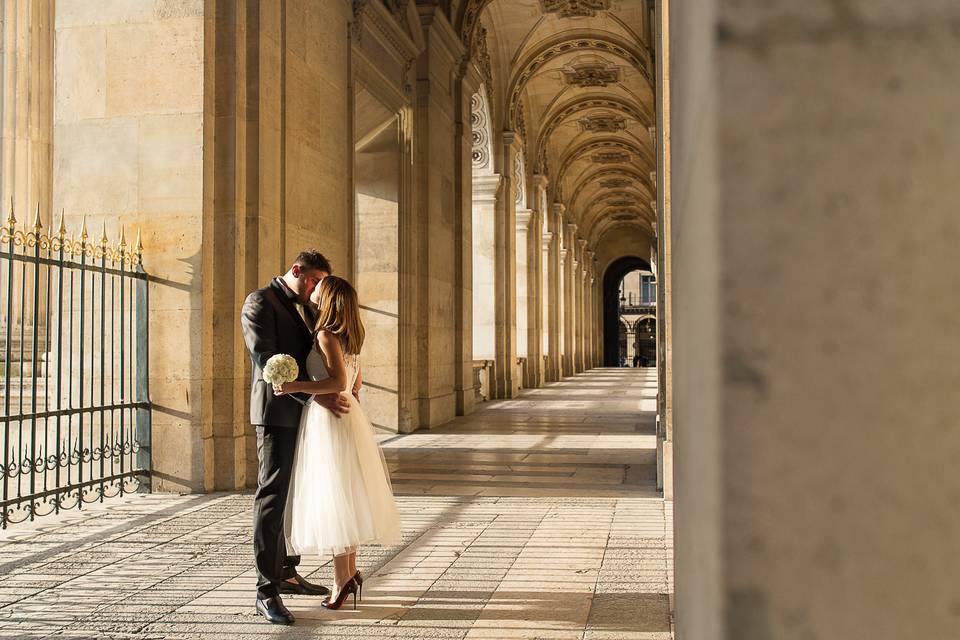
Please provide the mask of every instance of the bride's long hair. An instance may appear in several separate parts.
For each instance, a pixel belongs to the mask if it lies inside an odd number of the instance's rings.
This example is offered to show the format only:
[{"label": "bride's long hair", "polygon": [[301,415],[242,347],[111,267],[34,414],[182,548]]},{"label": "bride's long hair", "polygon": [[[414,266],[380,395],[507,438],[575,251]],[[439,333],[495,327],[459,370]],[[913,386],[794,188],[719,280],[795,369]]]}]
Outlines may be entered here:
[{"label": "bride's long hair", "polygon": [[318,311],[316,331],[327,330],[340,338],[345,354],[359,354],[365,337],[365,330],[360,317],[357,293],[350,283],[342,278],[328,275],[317,285],[319,289]]}]

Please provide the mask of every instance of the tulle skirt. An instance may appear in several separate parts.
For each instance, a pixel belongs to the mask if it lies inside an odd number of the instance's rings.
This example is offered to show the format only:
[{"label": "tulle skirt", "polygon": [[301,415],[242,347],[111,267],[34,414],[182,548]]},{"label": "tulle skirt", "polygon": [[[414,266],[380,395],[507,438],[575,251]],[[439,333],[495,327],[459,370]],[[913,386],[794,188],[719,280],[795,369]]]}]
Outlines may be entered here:
[{"label": "tulle skirt", "polygon": [[298,434],[293,470],[284,519],[287,553],[296,554],[340,555],[353,551],[361,544],[393,545],[401,541],[401,526],[389,479],[389,474],[372,426],[359,404],[352,396],[348,396],[351,403],[350,412],[338,418],[326,409],[311,401],[303,411]]}]

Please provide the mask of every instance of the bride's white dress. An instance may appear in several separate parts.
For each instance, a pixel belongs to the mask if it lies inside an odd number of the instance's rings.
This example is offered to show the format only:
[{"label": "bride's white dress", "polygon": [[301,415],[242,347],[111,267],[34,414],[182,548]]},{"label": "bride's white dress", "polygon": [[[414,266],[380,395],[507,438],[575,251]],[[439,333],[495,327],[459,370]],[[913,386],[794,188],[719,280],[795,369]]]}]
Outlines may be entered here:
[{"label": "bride's white dress", "polygon": [[[401,526],[389,479],[389,474],[372,426],[360,405],[351,394],[345,393],[351,404],[349,412],[339,418],[311,400],[302,412],[284,521],[287,549],[294,554],[342,555],[362,544],[390,545],[400,543]],[[315,347],[306,360],[307,373],[313,381],[328,377],[323,357]],[[347,390],[352,389],[359,370],[359,356],[345,355],[348,383]]]}]

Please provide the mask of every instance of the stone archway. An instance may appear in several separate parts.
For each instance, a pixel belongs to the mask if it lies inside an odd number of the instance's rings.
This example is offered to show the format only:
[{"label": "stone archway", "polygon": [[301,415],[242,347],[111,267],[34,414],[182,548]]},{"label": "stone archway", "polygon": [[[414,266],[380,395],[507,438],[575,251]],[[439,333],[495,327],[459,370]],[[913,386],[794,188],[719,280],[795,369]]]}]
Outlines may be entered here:
[{"label": "stone archway", "polygon": [[624,256],[614,261],[607,267],[603,280],[603,313],[604,341],[603,345],[604,361],[604,366],[619,366],[619,352],[618,333],[619,316],[618,309],[620,283],[625,275],[634,270],[649,270],[650,266],[648,261],[635,256]]}]

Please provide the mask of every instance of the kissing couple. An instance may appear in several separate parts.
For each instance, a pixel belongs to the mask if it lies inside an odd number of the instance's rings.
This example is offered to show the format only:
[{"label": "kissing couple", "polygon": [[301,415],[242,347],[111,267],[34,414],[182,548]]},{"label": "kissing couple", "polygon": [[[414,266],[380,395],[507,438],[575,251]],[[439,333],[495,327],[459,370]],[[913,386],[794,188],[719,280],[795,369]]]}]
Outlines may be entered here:
[{"label": "kissing couple", "polygon": [[[354,608],[364,580],[356,566],[356,549],[362,544],[396,545],[401,539],[401,527],[386,465],[371,425],[358,401],[362,382],[360,355],[364,337],[357,293],[347,280],[334,276],[328,260],[317,251],[301,252],[286,273],[246,297],[241,314],[242,333],[252,361],[251,423],[256,429],[259,470],[253,509],[254,521],[253,535],[255,562],[258,573],[256,611],[273,624],[293,624],[294,617],[282,602],[281,594],[327,596],[320,606],[337,610],[352,593]],[[333,556],[334,591],[306,581],[296,570],[302,554]],[[263,373],[270,359],[278,355],[288,355],[297,362],[299,376],[294,381],[276,385],[266,382]]]}]

